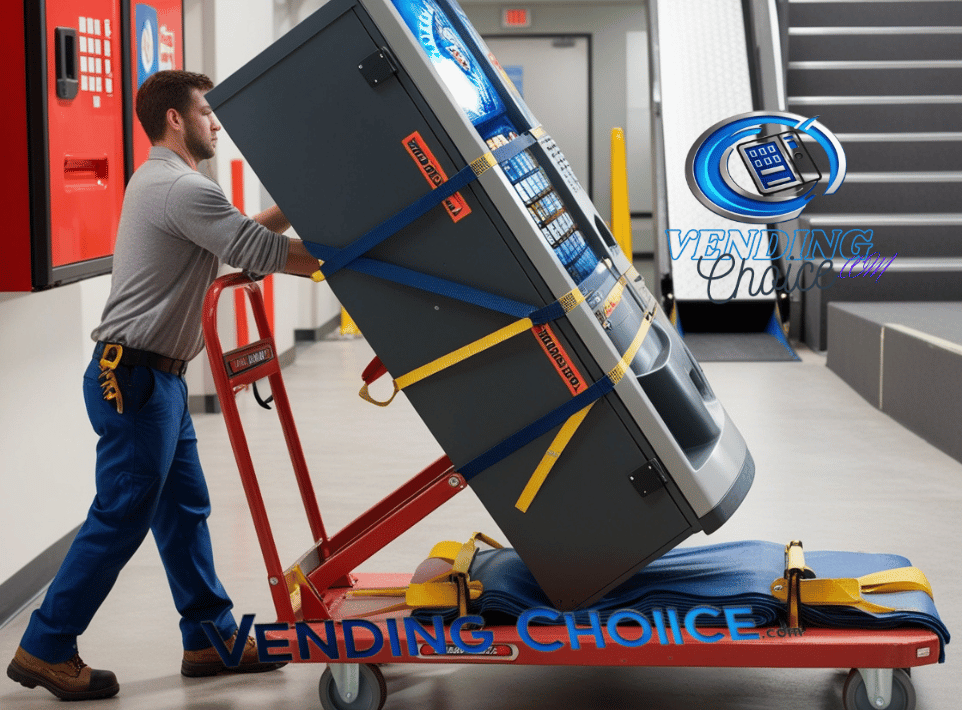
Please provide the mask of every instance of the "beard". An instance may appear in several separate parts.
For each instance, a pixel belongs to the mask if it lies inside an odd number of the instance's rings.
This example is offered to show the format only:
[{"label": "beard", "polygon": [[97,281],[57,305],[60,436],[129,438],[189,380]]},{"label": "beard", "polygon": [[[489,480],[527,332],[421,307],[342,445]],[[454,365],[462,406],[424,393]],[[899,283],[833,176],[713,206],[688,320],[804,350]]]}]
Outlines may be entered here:
[{"label": "beard", "polygon": [[215,157],[215,151],[212,142],[205,142],[192,127],[189,126],[185,136],[185,144],[187,149],[193,157],[199,161]]}]

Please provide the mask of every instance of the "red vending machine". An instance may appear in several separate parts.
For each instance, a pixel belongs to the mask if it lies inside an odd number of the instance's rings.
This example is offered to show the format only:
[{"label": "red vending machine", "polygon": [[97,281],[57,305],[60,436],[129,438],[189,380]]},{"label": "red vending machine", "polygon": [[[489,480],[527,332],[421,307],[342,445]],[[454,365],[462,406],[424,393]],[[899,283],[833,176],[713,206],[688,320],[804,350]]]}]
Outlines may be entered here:
[{"label": "red vending machine", "polygon": [[[109,272],[126,181],[137,164],[137,149],[146,157],[146,139],[134,117],[132,104],[137,84],[159,68],[182,68],[182,0],[148,4],[110,0],[50,0],[46,2],[5,3],[0,13],[8,26],[24,26],[22,47],[10,49],[11,56],[19,51],[20,61],[7,66],[23,67],[23,81],[13,80],[15,112],[11,134],[19,143],[14,150],[14,230],[8,237],[10,259],[0,267],[0,291],[28,291],[46,288]],[[140,17],[147,18],[135,36],[134,25]],[[134,65],[135,53],[144,59]]]}]

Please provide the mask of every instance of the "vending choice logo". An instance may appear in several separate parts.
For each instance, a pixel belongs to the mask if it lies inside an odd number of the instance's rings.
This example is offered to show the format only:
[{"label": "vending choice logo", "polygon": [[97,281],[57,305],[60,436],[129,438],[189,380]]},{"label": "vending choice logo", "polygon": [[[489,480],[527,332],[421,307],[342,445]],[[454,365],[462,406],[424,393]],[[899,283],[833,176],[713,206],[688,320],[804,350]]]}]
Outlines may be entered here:
[{"label": "vending choice logo", "polygon": [[[447,625],[442,615],[433,615],[425,623],[412,617],[390,618],[378,623],[362,619],[346,619],[338,621],[254,624],[254,614],[245,614],[239,626],[238,638],[246,638],[253,628],[260,662],[283,662],[319,660],[356,660],[386,654],[393,658],[468,655],[514,660],[520,648],[496,640],[493,631],[486,629],[483,617],[476,615],[460,616]],[[615,646],[637,648],[650,643],[665,646],[692,643],[715,643],[727,638],[733,641],[753,641],[803,636],[804,630],[776,627],[755,628],[752,607],[727,607],[697,606],[683,613],[674,608],[652,609],[650,615],[631,609],[616,610],[604,622],[597,611],[587,612],[587,623],[578,623],[574,613],[545,608],[529,609],[520,614],[515,626],[520,643],[534,651],[548,653],[564,649],[581,650],[584,640],[592,648]],[[234,667],[240,663],[245,645],[237,643],[230,650],[212,622],[206,621],[201,625],[226,667]],[[530,629],[554,624],[565,630],[549,639]]]},{"label": "vending choice logo", "polygon": [[[722,217],[752,224],[768,224],[782,222],[797,218],[817,193],[819,183],[825,182],[824,196],[835,193],[843,182],[846,172],[845,152],[834,134],[814,118],[808,118],[791,113],[757,111],[737,115],[717,123],[705,131],[693,144],[686,159],[686,178],[693,195],[708,209]],[[803,142],[802,135],[809,136],[827,157],[829,170],[827,178],[821,174]],[[734,166],[743,167],[751,181],[737,181],[731,172]]]}]

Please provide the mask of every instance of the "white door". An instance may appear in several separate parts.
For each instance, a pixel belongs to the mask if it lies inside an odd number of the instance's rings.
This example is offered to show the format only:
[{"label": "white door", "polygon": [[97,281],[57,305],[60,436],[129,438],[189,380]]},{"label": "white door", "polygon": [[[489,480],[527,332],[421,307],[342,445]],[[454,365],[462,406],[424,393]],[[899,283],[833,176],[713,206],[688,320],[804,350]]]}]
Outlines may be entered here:
[{"label": "white door", "polygon": [[521,92],[528,106],[563,152],[583,187],[592,195],[592,161],[589,76],[590,46],[588,36],[566,35],[549,37],[533,36],[484,36],[485,42]]}]

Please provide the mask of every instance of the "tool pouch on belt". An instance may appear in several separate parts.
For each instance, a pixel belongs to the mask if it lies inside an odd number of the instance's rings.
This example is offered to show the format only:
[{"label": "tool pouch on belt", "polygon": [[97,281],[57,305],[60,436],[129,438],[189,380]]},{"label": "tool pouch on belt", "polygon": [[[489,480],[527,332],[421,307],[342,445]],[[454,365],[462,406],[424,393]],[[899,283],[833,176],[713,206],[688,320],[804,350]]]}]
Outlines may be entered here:
[{"label": "tool pouch on belt", "polygon": [[123,398],[115,372],[120,363],[123,352],[122,346],[118,344],[107,344],[99,362],[101,372],[99,376],[103,397],[107,401],[113,401],[119,414],[123,414]]}]

